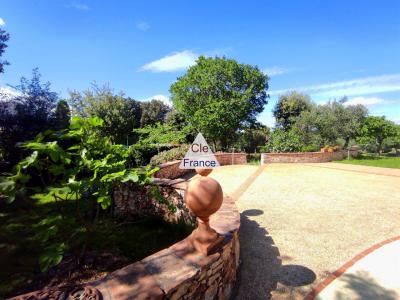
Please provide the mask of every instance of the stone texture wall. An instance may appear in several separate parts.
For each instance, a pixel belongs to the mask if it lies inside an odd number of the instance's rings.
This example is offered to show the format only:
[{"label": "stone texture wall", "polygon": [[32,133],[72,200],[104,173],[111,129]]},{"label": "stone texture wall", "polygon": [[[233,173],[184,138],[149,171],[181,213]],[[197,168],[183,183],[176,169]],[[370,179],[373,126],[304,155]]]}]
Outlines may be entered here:
[{"label": "stone texture wall", "polygon": [[[155,177],[160,178],[164,178],[173,179],[180,178],[189,173],[194,171],[190,169],[179,169],[180,160],[165,163],[158,166],[160,169],[155,175]],[[247,164],[247,158],[246,153],[216,153],[215,155],[220,165],[243,164]]]},{"label": "stone texture wall", "polygon": [[[345,150],[341,151],[333,152],[312,152],[290,153],[261,153],[261,164],[274,163],[316,163],[329,162],[337,160],[341,160],[346,157],[348,152]],[[358,155],[358,150],[350,150],[350,154],[353,158]]]},{"label": "stone texture wall", "polygon": [[155,188],[158,188],[166,202],[172,204],[176,207],[176,211],[172,212],[168,207],[167,203],[162,203],[153,196],[149,186],[143,187],[138,186],[132,183],[124,183],[116,186],[113,193],[115,214],[121,216],[128,216],[133,218],[147,216],[154,216],[161,217],[165,220],[171,222],[183,222],[187,224],[195,224],[195,217],[189,211],[184,202],[184,191],[186,187],[186,181],[179,179],[175,180],[163,179],[156,179],[154,183],[156,184]]},{"label": "stone texture wall", "polygon": [[240,216],[233,199],[225,197],[221,209],[211,217],[210,226],[225,237],[223,244],[211,255],[206,256],[195,250],[187,239],[181,241],[140,261],[125,267],[109,275],[103,279],[89,284],[99,291],[104,300],[113,299],[160,299],[181,300],[188,299],[192,300],[203,299],[229,299],[236,276],[237,269],[239,265],[239,245],[238,232],[240,224]]},{"label": "stone texture wall", "polygon": [[[170,247],[156,253],[109,274],[104,278],[75,286],[57,287],[40,290],[13,298],[13,300],[59,298],[75,298],[91,300],[137,299],[156,300],[229,300],[236,278],[239,265],[240,250],[239,239],[240,215],[233,198],[225,197],[221,207],[215,214],[210,217],[210,226],[224,237],[223,241],[210,255],[206,256],[195,249],[188,238],[176,243]],[[187,181],[180,179],[155,178],[155,182],[165,198],[177,207],[176,213],[171,212],[166,205],[153,198],[149,192],[149,188],[139,188],[131,183],[124,183],[114,188],[114,204],[116,214],[133,217],[138,216],[151,215],[162,216],[169,221],[183,221],[189,224],[195,224],[195,219],[184,203],[184,195],[187,185]],[[233,163],[246,163],[246,154],[216,154],[222,165],[232,163],[233,156]],[[167,166],[177,165],[174,163]]]}]

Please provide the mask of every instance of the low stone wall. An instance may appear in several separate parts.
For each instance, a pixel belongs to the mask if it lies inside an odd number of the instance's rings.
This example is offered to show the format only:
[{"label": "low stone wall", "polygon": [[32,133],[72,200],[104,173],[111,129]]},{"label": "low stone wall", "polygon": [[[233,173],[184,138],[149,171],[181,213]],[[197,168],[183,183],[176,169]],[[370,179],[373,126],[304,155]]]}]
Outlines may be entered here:
[{"label": "low stone wall", "polygon": [[[225,238],[220,246],[207,256],[195,250],[187,238],[165,249],[116,271],[101,279],[80,285],[50,288],[15,297],[14,300],[52,298],[67,297],[91,300],[137,299],[156,300],[189,300],[211,299],[226,300],[230,298],[233,286],[235,282],[239,261],[240,250],[238,233],[240,225],[240,215],[233,198],[225,197],[221,207],[210,219],[210,226]],[[131,214],[137,211],[131,208],[141,201],[147,203],[142,205],[141,212],[158,213],[165,211],[166,207],[158,206],[154,210],[148,206],[156,200],[133,193],[132,187],[128,184],[116,188],[114,196],[116,197],[116,208],[122,212],[130,211]],[[156,182],[166,196],[179,205],[180,218],[189,212],[183,202],[183,193],[187,183],[183,180],[171,180],[157,179]],[[172,219],[178,216],[168,215]],[[191,220],[190,216],[183,220]]]},{"label": "low stone wall", "polygon": [[226,197],[219,211],[210,218],[210,226],[225,237],[223,244],[211,255],[206,256],[195,250],[187,239],[179,242],[140,261],[114,272],[103,279],[92,283],[91,286],[100,292],[104,300],[113,299],[172,299],[176,300],[191,299],[229,299],[236,276],[236,272],[239,265],[239,245],[238,232],[240,224],[240,216],[233,199]]},{"label": "low stone wall", "polygon": [[[171,180],[169,179],[156,179],[154,181],[165,201],[161,202],[155,198],[150,189],[155,187],[145,186],[147,187],[139,187],[132,183],[127,182],[119,185],[114,188],[113,198],[114,200],[114,210],[116,215],[121,216],[127,216],[133,218],[147,216],[153,216],[160,217],[169,222],[175,222],[173,223],[183,222],[187,224],[195,224],[195,219],[194,215],[190,213],[184,202],[184,191],[186,187],[186,181],[182,179]],[[168,204],[174,205],[176,209],[174,212],[170,210]]]},{"label": "low stone wall", "polygon": [[[160,169],[155,175],[155,177],[160,178],[164,178],[173,179],[180,178],[184,176],[189,173],[194,171],[190,169],[180,169],[179,166],[182,160],[177,160],[171,162],[165,163],[158,166]],[[247,162],[247,157],[246,153],[216,153],[215,155],[220,165],[244,164],[248,163]]]},{"label": "low stone wall", "polygon": [[[331,152],[312,152],[290,153],[261,153],[261,164],[274,163],[316,163],[329,162],[337,160],[341,160],[348,156],[348,151],[344,150],[343,151]],[[358,155],[358,150],[350,150],[350,154],[353,158]]]}]

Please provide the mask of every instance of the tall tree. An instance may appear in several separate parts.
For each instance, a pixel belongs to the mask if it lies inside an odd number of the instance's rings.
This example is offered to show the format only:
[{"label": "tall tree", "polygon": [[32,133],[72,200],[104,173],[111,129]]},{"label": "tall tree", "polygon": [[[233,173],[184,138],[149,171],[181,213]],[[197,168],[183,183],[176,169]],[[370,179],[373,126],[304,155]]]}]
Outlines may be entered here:
[{"label": "tall tree", "polygon": [[57,104],[54,115],[54,128],[55,130],[59,130],[67,128],[69,126],[71,117],[70,109],[68,103],[64,100],[60,100]]},{"label": "tall tree", "polygon": [[[3,31],[0,27],[0,58],[1,58],[7,47],[8,47],[6,43],[7,43],[9,39],[9,35],[4,29]],[[2,60],[0,59],[0,73],[4,73],[4,67],[5,65],[9,65],[9,62],[5,60]]]},{"label": "tall tree", "polygon": [[312,107],[312,102],[311,104],[310,97],[306,94],[300,93],[296,91],[292,91],[286,94],[281,95],[273,110],[273,114],[276,120],[277,126],[287,130],[293,125],[297,117],[304,111],[310,111]]},{"label": "tall tree", "polygon": [[200,56],[195,65],[189,68],[185,75],[179,78],[170,88],[171,96],[174,105],[178,111],[184,114],[190,124],[196,129],[215,142],[220,141],[222,148],[226,148],[237,130],[248,127],[256,122],[256,115],[262,112],[267,102],[268,77],[257,68],[246,64],[239,64],[235,60],[223,58],[207,58]]},{"label": "tall tree", "polygon": [[58,94],[50,90],[50,82],[42,83],[40,78],[41,76],[37,68],[32,71],[32,78],[29,80],[24,77],[21,78],[20,85],[15,87],[16,91],[8,100],[4,102],[0,111],[0,146],[3,148],[4,158],[14,164],[20,154],[20,149],[16,147],[16,143],[25,141],[34,137],[39,133],[48,129],[52,129],[54,117],[53,118],[54,110],[58,101]]},{"label": "tall tree", "polygon": [[368,116],[365,120],[364,124],[361,129],[361,133],[360,140],[361,143],[369,142],[375,144],[377,153],[381,154],[382,150],[382,146],[384,142],[387,138],[396,138],[398,132],[395,123],[388,120],[383,116],[382,117],[374,116]]},{"label": "tall tree", "polygon": [[152,99],[154,100],[142,102],[140,103],[142,112],[140,121],[141,127],[144,127],[148,125],[154,125],[158,123],[164,123],[167,113],[171,110],[170,107],[160,100]]},{"label": "tall tree", "polygon": [[73,114],[84,117],[98,117],[104,120],[102,131],[104,135],[110,137],[112,141],[116,143],[129,144],[135,142],[135,134],[133,133],[133,129],[138,128],[140,124],[141,111],[139,102],[130,98],[126,98],[121,94],[117,95],[106,85],[100,87],[94,84],[92,88],[87,90],[82,93],[75,91],[70,92],[70,98],[68,101],[72,108]]}]

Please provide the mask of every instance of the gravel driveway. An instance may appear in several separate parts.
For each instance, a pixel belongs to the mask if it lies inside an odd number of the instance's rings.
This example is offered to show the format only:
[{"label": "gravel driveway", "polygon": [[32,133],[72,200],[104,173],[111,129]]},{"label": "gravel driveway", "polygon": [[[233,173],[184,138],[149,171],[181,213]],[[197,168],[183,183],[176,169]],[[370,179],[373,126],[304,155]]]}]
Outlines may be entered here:
[{"label": "gravel driveway", "polygon": [[225,193],[237,198],[237,204],[241,212],[242,221],[240,234],[242,262],[236,292],[236,299],[301,299],[318,283],[366,248],[383,240],[400,235],[400,170],[391,170],[387,172],[379,168],[328,163],[326,164],[272,164],[261,167],[255,166],[227,166],[216,169],[210,176],[216,178],[221,184]]}]

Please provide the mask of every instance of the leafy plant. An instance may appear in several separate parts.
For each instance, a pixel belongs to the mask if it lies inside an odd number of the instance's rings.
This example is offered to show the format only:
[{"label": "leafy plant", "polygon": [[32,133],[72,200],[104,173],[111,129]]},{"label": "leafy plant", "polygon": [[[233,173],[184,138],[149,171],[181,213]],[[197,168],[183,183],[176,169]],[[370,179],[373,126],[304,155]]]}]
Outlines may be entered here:
[{"label": "leafy plant", "polygon": [[150,163],[153,165],[157,165],[168,162],[170,161],[183,159],[186,153],[189,149],[189,145],[186,145],[186,144],[169,150],[163,151],[156,155],[152,157]]},{"label": "leafy plant", "polygon": [[[133,182],[139,186],[151,184],[153,175],[157,170],[149,167],[142,169],[126,169],[126,160],[128,156],[128,149],[122,145],[113,144],[109,138],[102,136],[99,132],[103,125],[103,120],[96,117],[85,119],[74,117],[68,129],[56,132],[48,131],[38,135],[34,140],[21,144],[24,149],[31,151],[31,154],[19,162],[15,167],[13,173],[0,179],[0,192],[4,194],[8,202],[13,202],[17,198],[26,198],[30,197],[42,203],[51,202],[61,203],[72,200],[76,202],[76,221],[82,223],[82,230],[76,231],[76,237],[83,233],[89,236],[101,214],[100,208],[104,210],[109,209],[112,203],[112,194],[114,186],[117,182]],[[39,259],[42,270],[60,262],[64,251],[68,248],[68,244],[75,236],[69,237],[64,240],[54,239],[54,237],[61,228],[58,221],[64,217],[62,210],[55,219],[48,220],[44,219],[39,226],[43,226],[43,232],[40,239],[45,248],[43,254]],[[152,189],[152,193],[157,193],[156,189]],[[161,199],[159,194],[155,199]]]}]

